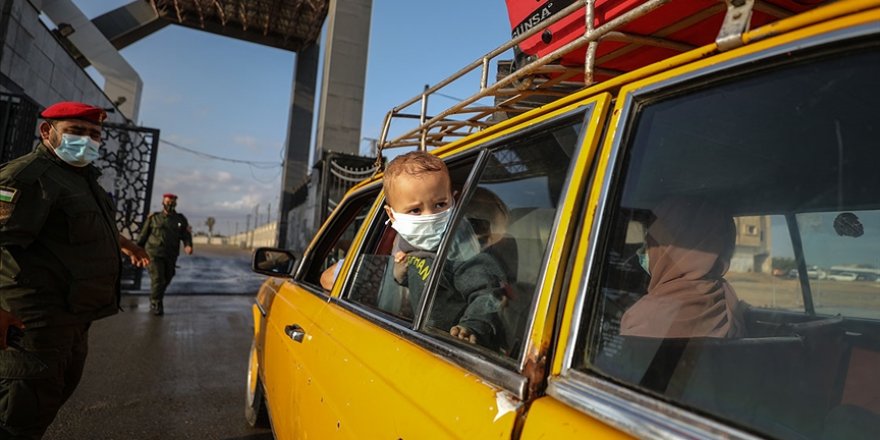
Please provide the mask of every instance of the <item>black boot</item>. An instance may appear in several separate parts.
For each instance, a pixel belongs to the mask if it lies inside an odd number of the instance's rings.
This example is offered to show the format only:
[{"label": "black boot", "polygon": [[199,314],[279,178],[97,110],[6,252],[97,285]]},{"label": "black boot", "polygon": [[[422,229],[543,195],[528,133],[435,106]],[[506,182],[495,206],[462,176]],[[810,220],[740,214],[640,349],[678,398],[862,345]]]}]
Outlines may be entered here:
[{"label": "black boot", "polygon": [[164,309],[162,301],[161,300],[155,303],[151,303],[151,309],[153,314],[157,316],[162,316],[164,313]]}]

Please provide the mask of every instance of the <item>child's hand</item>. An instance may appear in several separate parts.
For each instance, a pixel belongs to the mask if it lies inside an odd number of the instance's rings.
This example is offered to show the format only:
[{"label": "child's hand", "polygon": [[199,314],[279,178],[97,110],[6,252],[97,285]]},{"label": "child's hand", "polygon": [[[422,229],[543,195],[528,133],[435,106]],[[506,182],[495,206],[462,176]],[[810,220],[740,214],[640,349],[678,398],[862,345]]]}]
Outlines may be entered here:
[{"label": "child's hand", "polygon": [[451,328],[449,332],[452,336],[462,340],[466,340],[472,344],[477,344],[477,336],[469,329],[460,325],[456,325]]},{"label": "child's hand", "polygon": [[397,251],[394,255],[394,259],[395,263],[399,263],[403,262],[406,257],[406,253],[402,251]]}]

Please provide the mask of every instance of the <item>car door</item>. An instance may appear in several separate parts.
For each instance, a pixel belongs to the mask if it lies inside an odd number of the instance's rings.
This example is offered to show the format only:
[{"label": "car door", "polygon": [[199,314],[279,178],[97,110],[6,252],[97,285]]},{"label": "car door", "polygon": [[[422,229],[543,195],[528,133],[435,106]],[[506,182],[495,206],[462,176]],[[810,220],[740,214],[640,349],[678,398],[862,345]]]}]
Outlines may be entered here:
[{"label": "car door", "polygon": [[301,396],[310,384],[308,357],[312,346],[324,344],[311,330],[316,327],[315,322],[320,319],[322,310],[326,307],[330,291],[321,287],[321,276],[325,270],[331,269],[342,262],[366,214],[375,201],[379,189],[375,186],[345,199],[317,235],[316,239],[307,250],[293,280],[285,282],[279,289],[272,302],[265,335],[264,368],[266,394],[274,432],[278,439],[299,438],[305,418],[315,409],[301,406]]},{"label": "car door", "polygon": [[[880,99],[874,78],[880,74],[877,11],[828,22],[733,51],[626,86],[620,92],[602,155],[593,187],[601,190],[587,193],[580,237],[571,261],[572,278],[564,308],[546,395],[532,403],[521,438],[580,437],[613,431],[642,438],[871,438],[880,428],[879,391],[864,373],[878,367],[877,303],[868,293],[875,285],[866,279],[877,270],[878,241],[864,238],[877,220],[876,121],[871,115]],[[719,292],[722,314],[686,312],[680,298],[704,299]],[[866,280],[843,283],[820,278],[819,270],[831,269],[864,272]],[[714,265],[699,277],[688,271],[673,277],[669,268],[703,268],[709,255]],[[671,292],[660,287],[672,281],[708,289]],[[686,316],[715,324],[707,327],[683,323]],[[714,234],[695,235],[709,225],[719,225]],[[670,266],[667,255],[684,256]],[[666,255],[651,252],[662,245]],[[816,265],[816,280],[807,274]],[[670,216],[669,205],[681,209]],[[689,252],[673,254],[673,246]]]},{"label": "car door", "polygon": [[[407,304],[406,292],[390,278],[390,256],[394,230],[387,226],[384,210],[375,209],[358,245],[357,255],[342,268],[344,284],[335,286],[333,296],[307,330],[312,337],[302,369],[304,384],[297,402],[302,411],[299,436],[317,438],[511,438],[528,392],[528,380],[522,372],[531,319],[547,259],[564,247],[556,232],[572,224],[566,213],[575,198],[567,196],[571,187],[578,187],[587,175],[592,151],[581,147],[586,126],[602,121],[595,100],[570,106],[499,135],[478,148],[473,146],[449,157],[448,164],[454,189],[460,192],[452,224],[431,269],[422,272],[428,281],[423,302]],[[474,231],[480,244],[479,258],[490,258],[505,271],[504,291],[510,294],[495,319],[504,336],[492,347],[466,343],[450,336],[447,329],[433,327],[443,286],[444,265],[459,264],[451,255],[450,238],[465,230]]]}]

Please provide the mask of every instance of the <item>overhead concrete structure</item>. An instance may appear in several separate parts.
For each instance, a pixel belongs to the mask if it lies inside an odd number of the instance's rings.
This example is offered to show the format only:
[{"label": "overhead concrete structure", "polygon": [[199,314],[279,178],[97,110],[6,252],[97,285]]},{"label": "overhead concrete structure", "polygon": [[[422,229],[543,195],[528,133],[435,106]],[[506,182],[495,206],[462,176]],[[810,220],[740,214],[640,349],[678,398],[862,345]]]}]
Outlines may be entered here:
[{"label": "overhead concrete structure", "polygon": [[[372,0],[331,0],[326,24],[324,56],[313,162],[323,156],[325,151],[355,155],[359,154],[361,124],[371,16]],[[294,207],[295,193],[305,191],[309,181],[310,164],[308,160],[311,143],[311,125],[315,95],[315,80],[319,56],[317,47],[312,51],[303,51],[298,54],[294,83],[291,100],[292,104],[288,129],[280,205],[280,222],[278,230],[278,246],[287,246],[290,242],[290,227],[289,218]],[[322,203],[312,200],[315,206],[322,206]]]},{"label": "overhead concrete structure", "polygon": [[297,52],[314,43],[320,34],[322,26],[328,10],[328,0],[148,0],[162,20],[180,25],[251,42]]},{"label": "overhead concrete structure", "polygon": [[315,158],[320,157],[323,150],[355,155],[359,154],[361,139],[361,125],[371,17],[372,0],[332,0],[327,20],[326,41],[316,138]]},{"label": "overhead concrete structure", "polygon": [[137,122],[143,84],[141,78],[131,65],[125,60],[98,29],[79,9],[71,0],[31,0],[58,28],[57,32],[75,46],[105,79],[104,92],[127,119]]}]

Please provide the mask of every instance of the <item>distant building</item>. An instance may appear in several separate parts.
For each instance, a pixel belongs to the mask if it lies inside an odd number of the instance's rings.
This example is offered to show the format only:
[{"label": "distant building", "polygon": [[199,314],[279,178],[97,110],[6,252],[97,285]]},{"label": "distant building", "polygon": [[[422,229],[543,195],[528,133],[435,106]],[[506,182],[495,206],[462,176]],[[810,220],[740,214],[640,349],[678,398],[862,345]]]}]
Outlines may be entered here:
[{"label": "distant building", "polygon": [[747,216],[735,218],[736,228],[736,247],[734,255],[731,260],[730,272],[748,272],[771,273],[772,269],[771,248],[771,225],[769,216]]},{"label": "distant building", "polygon": [[[276,246],[278,221],[264,224],[254,229],[237,234],[228,237],[224,237],[225,243],[222,243],[242,248],[271,247]],[[212,239],[213,244],[217,238]]]}]

